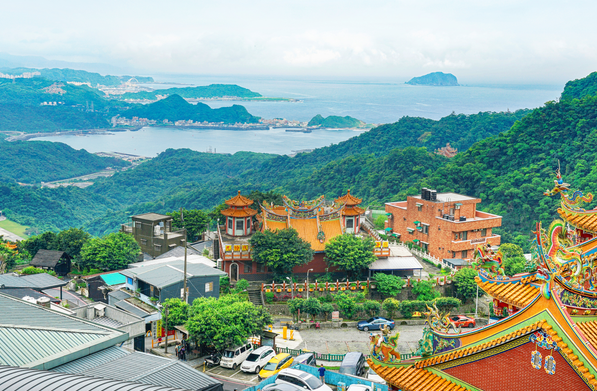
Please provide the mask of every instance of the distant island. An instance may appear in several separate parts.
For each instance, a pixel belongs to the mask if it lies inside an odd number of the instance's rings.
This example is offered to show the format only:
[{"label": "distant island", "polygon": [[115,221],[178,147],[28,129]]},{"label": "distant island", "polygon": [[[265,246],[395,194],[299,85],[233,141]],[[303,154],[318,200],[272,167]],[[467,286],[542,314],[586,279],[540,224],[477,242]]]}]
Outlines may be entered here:
[{"label": "distant island", "polygon": [[134,78],[138,83],[151,83],[154,81],[152,77],[138,76],[115,76],[109,75],[103,76],[97,73],[89,72],[82,70],[77,70],[66,68],[62,69],[56,68],[49,69],[47,68],[41,69],[20,67],[18,68],[0,68],[0,78],[4,78],[8,79],[15,78],[25,78],[40,77],[50,80],[82,84],[86,84],[93,88],[98,85],[109,86],[117,86]]},{"label": "distant island", "polygon": [[314,127],[318,126],[322,128],[363,128],[367,126],[367,124],[355,118],[348,116],[343,117],[337,116],[329,116],[325,118],[319,114],[318,114],[310,120],[308,124],[309,127]]},{"label": "distant island", "polygon": [[283,98],[272,98],[264,97],[260,94],[234,84],[212,84],[207,86],[185,87],[177,87],[165,89],[159,89],[150,91],[128,92],[121,95],[120,98],[127,101],[155,101],[173,95],[178,95],[187,100],[246,100],[277,101],[296,101],[295,99]]},{"label": "distant island", "polygon": [[459,86],[457,79],[453,74],[440,72],[435,72],[422,76],[413,78],[404,84],[416,85],[439,86]]}]

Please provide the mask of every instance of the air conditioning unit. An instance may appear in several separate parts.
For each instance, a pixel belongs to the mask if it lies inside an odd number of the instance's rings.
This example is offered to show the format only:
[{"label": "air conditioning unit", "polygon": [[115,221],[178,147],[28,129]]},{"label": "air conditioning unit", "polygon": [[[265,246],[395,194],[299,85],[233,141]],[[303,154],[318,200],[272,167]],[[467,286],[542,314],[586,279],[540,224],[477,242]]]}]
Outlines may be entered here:
[{"label": "air conditioning unit", "polygon": [[222,270],[223,265],[222,263],[222,259],[217,259],[216,263],[216,267],[217,269]]},{"label": "air conditioning unit", "polygon": [[105,315],[105,310],[106,306],[102,304],[98,304],[94,306],[95,312],[95,317],[97,318],[106,316]]}]

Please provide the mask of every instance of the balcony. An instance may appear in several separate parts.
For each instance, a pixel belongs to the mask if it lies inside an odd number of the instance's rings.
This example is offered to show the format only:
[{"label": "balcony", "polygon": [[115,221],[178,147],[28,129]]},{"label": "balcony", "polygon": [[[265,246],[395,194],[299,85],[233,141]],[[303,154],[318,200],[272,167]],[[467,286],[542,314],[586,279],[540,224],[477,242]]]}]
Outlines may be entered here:
[{"label": "balcony", "polygon": [[451,246],[449,250],[452,251],[459,251],[472,249],[476,248],[476,246],[487,243],[493,246],[499,244],[501,239],[500,235],[494,234],[484,237],[471,239],[467,240],[463,240],[451,241]]}]

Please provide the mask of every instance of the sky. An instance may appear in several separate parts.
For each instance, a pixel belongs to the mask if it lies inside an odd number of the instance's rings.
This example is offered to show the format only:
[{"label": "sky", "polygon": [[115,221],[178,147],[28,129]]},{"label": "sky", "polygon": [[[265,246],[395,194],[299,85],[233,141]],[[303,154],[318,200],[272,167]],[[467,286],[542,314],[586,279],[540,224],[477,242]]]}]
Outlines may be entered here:
[{"label": "sky", "polygon": [[402,81],[436,71],[453,73],[461,83],[498,83],[555,84],[586,76],[597,68],[597,24],[593,21],[597,12],[597,2],[580,0],[575,2],[507,0],[402,1],[398,0],[338,1],[251,0],[139,1],[40,1],[18,0],[1,6],[0,52],[14,55],[39,56],[54,60],[111,64],[138,74],[184,74],[286,76],[334,78],[381,79]]}]

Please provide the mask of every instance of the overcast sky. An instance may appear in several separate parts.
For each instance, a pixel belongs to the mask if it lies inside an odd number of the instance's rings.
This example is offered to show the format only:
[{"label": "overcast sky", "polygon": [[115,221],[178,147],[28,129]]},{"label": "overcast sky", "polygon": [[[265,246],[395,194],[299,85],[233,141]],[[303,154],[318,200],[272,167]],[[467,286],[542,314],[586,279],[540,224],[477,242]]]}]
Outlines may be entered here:
[{"label": "overcast sky", "polygon": [[108,63],[147,74],[161,73],[270,75],[321,77],[381,78],[402,81],[434,71],[450,72],[457,76],[460,83],[559,83],[585,76],[597,68],[597,1],[482,1],[377,1],[293,1],[289,0],[143,1],[39,1],[18,0],[1,6],[0,51],[16,55],[37,55],[56,60]]}]

